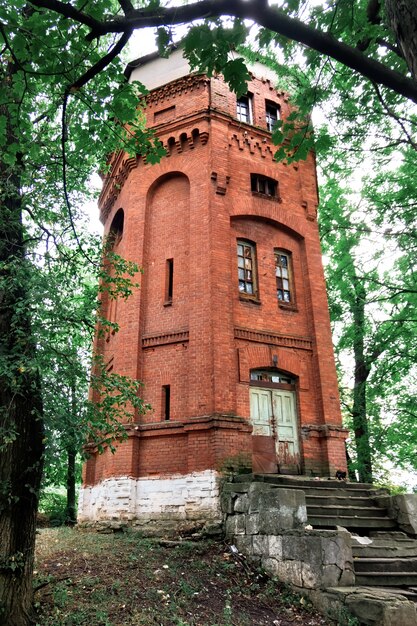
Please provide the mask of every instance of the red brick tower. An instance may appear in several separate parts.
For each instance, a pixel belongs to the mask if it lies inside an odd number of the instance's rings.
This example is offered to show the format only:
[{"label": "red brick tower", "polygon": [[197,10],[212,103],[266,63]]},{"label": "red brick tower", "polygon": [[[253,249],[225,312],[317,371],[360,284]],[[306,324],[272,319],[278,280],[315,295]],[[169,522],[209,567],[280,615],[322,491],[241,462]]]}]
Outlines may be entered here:
[{"label": "red brick tower", "polygon": [[237,457],[252,462],[254,470],[334,476],[335,469],[345,469],[344,431],[342,427],[316,216],[317,190],[314,156],[293,166],[275,162],[270,130],[275,121],[291,111],[286,94],[275,90],[269,69],[257,63],[245,97],[237,99],[221,78],[192,74],[178,49],[168,60],[152,55],[130,65],[130,79],[142,81],[150,90],[147,100],[146,118],[168,151],[158,165],[148,165],[140,158],[115,155],[100,198],[101,217],[107,233],[114,231],[118,254],[143,266],[141,288],[126,302],[111,303],[107,316],[120,325],[121,331],[104,339],[99,347],[111,369],[144,381],[144,399],[153,410],[136,418],[127,438],[114,454],[93,455],[86,465],[79,514],[80,521],[120,518],[139,523],[154,518],[206,518],[218,515],[217,470]]}]

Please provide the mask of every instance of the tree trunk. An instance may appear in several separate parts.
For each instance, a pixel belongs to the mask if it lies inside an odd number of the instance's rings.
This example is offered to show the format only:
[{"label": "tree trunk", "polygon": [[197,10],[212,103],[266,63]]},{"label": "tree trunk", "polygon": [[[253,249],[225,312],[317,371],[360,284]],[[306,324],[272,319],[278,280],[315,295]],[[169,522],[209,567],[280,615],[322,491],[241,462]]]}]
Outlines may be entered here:
[{"label": "tree trunk", "polygon": [[355,302],[353,303],[352,310],[354,322],[354,343],[353,341],[355,363],[354,376],[353,407],[352,412],[355,443],[357,454],[359,477],[361,482],[372,482],[372,461],[370,445],[368,420],[367,416],[366,393],[366,387],[367,381],[370,371],[365,355],[364,339],[365,333],[365,291],[360,280],[355,277]]},{"label": "tree trunk", "polygon": [[[35,359],[35,346],[31,336],[29,313],[30,309],[29,281],[30,273],[25,256],[23,240],[21,182],[22,162],[19,156],[11,167],[4,158],[0,163],[0,417],[0,622],[6,626],[27,626],[32,620],[32,581],[37,507],[43,460],[43,430],[41,392]],[[7,148],[15,142],[16,133],[10,110],[5,106],[0,108],[0,114],[6,118],[7,130],[7,143],[2,152],[7,155]],[[15,73],[12,65],[0,67],[0,89],[8,89],[13,82]]]},{"label": "tree trunk", "polygon": [[67,446],[67,482],[66,486],[67,490],[66,517],[66,523],[73,526],[76,522],[76,457],[77,449],[72,445]]},{"label": "tree trunk", "polygon": [[392,29],[395,34],[398,45],[405,59],[409,69],[414,78],[417,79],[417,4],[416,0],[386,0],[386,8],[389,21]]}]

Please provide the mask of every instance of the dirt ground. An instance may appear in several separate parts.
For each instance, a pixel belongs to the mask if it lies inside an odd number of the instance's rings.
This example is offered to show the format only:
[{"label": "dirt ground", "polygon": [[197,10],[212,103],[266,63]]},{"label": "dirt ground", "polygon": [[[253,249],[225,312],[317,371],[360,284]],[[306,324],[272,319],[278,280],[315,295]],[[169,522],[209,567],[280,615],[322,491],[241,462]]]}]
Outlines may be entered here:
[{"label": "dirt ground", "polygon": [[328,626],[332,624],[309,606],[307,601],[253,567],[240,555],[233,555],[228,545],[218,541],[189,541],[161,543],[157,540],[144,539],[137,533],[100,534],[76,529],[60,528],[56,529],[41,529],[37,537],[37,554],[35,582],[35,597],[38,614],[38,626],[268,626]]}]

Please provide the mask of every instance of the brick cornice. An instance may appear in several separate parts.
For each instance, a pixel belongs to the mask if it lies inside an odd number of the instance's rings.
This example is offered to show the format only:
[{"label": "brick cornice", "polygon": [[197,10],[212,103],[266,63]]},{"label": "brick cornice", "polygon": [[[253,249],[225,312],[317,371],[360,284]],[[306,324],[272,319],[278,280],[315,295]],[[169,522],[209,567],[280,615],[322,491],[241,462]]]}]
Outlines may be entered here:
[{"label": "brick cornice", "polygon": [[205,88],[210,83],[210,79],[206,76],[201,74],[192,74],[177,79],[155,89],[144,97],[147,105],[149,106],[171,99],[176,99],[180,96],[196,89]]}]

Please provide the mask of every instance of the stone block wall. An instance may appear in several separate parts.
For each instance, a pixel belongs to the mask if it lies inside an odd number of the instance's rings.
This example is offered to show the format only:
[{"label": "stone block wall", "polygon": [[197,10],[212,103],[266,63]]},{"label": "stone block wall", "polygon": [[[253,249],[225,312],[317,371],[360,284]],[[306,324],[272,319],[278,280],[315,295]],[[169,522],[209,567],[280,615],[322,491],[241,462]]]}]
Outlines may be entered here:
[{"label": "stone block wall", "polygon": [[417,494],[401,494],[392,496],[386,495],[382,495],[377,498],[377,501],[380,506],[388,509],[389,516],[396,521],[401,529],[408,534],[413,536],[417,536]]},{"label": "stone block wall", "polygon": [[275,487],[265,483],[225,483],[221,493],[221,504],[225,519],[225,530],[228,540],[234,543],[239,551],[258,562],[269,573],[276,576],[282,581],[302,589],[315,590],[354,585],[355,581],[350,533],[343,530],[314,530],[307,526],[307,516],[304,491],[299,490]]}]

